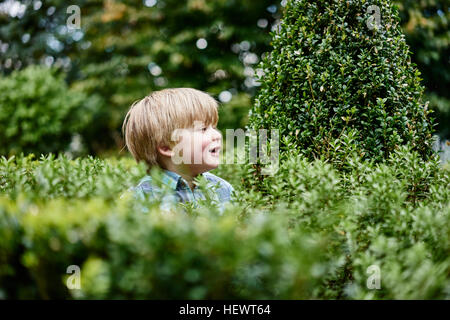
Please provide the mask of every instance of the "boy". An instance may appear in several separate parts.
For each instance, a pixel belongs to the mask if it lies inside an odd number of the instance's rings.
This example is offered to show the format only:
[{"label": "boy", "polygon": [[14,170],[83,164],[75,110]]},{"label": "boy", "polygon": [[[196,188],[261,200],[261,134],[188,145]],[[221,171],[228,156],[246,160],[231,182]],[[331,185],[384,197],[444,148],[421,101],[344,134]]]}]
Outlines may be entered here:
[{"label": "boy", "polygon": [[134,190],[139,198],[143,198],[147,195],[154,198],[162,197],[162,209],[170,210],[176,202],[192,202],[196,204],[198,199],[205,199],[205,195],[200,190],[193,179],[204,177],[207,181],[209,196],[223,208],[224,203],[229,201],[234,190],[228,182],[208,172],[219,165],[220,153],[222,142],[222,135],[216,128],[218,120],[217,101],[207,94],[198,90],[189,88],[174,88],[154,92],[143,99],[133,103],[125,118],[122,129],[127,147],[137,162],[144,161],[148,166],[148,175],[155,166],[163,170],[160,182],[165,188],[170,190],[169,196],[164,196],[160,189],[149,175],[144,176]]}]

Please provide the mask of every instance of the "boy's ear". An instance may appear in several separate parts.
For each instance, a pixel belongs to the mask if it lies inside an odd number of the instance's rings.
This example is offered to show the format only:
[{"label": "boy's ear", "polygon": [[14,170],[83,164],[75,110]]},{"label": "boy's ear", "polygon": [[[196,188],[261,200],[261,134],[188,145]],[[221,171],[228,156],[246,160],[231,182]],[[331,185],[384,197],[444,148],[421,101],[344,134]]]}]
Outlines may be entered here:
[{"label": "boy's ear", "polygon": [[160,154],[168,157],[172,157],[173,156],[173,152],[171,148],[170,147],[165,145],[160,145],[162,146],[158,146],[157,149]]}]

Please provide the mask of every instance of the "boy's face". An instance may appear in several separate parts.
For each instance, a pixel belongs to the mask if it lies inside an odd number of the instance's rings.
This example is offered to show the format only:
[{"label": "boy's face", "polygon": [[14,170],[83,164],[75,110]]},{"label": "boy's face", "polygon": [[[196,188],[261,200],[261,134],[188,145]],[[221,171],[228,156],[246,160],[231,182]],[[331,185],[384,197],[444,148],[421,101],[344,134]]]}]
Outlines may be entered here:
[{"label": "boy's face", "polygon": [[195,175],[217,168],[220,162],[220,158],[222,145],[222,135],[215,127],[206,125],[200,121],[195,121],[194,126],[188,129],[175,130],[172,139],[179,142],[172,150],[174,154],[171,159],[175,165],[181,165],[188,169],[191,174]]}]

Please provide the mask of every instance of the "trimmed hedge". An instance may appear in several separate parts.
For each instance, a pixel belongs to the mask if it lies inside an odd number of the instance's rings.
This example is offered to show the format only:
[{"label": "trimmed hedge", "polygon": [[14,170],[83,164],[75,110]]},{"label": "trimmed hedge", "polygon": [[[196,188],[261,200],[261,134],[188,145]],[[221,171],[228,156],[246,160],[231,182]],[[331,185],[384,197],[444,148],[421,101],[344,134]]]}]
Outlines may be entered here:
[{"label": "trimmed hedge", "polygon": [[[205,204],[185,212],[182,205],[172,214],[161,214],[158,201],[137,201],[125,190],[136,183],[145,172],[145,167],[135,165],[131,159],[103,160],[92,158],[70,160],[64,157],[41,157],[38,162],[30,156],[0,160],[0,294],[2,298],[59,298],[200,299],[308,299],[312,298],[365,299],[448,299],[450,284],[450,214],[449,167],[440,168],[437,160],[424,163],[416,152],[403,148],[391,155],[386,163],[376,164],[354,160],[346,172],[340,172],[321,160],[310,162],[297,151],[283,157],[278,173],[264,181],[266,196],[244,186],[254,174],[252,165],[225,165],[214,172],[232,183],[238,191],[235,203],[227,205],[222,215],[210,205]],[[78,265],[81,269],[81,290],[69,290],[66,285],[69,265]],[[367,267],[376,265],[381,273],[381,289],[367,289]],[[148,207],[149,213],[142,212],[142,206]]]}]

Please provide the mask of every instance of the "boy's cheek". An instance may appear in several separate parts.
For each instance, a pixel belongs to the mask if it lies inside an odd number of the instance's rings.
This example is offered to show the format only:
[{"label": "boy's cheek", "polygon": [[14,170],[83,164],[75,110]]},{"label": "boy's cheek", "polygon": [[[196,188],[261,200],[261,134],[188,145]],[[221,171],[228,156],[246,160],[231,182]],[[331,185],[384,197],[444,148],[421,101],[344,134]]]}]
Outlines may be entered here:
[{"label": "boy's cheek", "polygon": [[202,150],[205,150],[208,146],[210,143],[209,141],[203,141],[202,146]]}]

